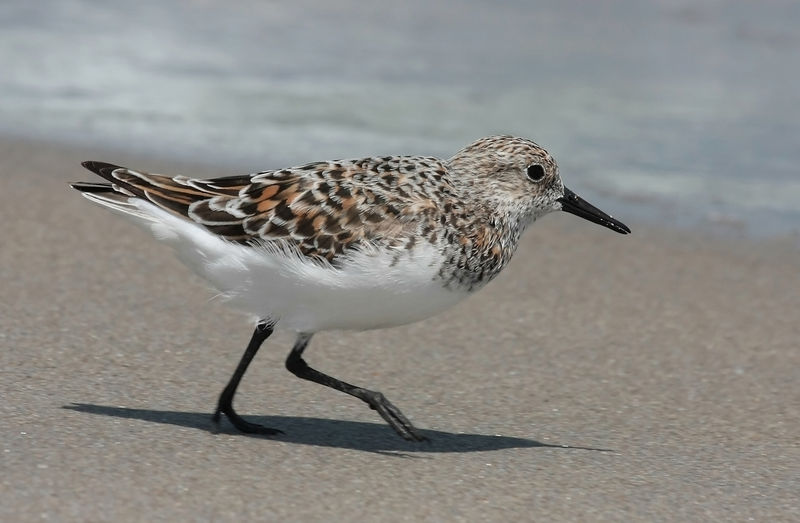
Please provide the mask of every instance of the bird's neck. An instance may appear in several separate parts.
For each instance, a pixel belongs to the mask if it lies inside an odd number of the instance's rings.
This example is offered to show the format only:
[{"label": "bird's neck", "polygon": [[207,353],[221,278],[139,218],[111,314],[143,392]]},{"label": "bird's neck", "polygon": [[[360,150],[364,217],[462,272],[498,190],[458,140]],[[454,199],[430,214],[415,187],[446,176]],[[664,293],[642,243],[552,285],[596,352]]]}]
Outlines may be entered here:
[{"label": "bird's neck", "polygon": [[529,221],[522,219],[518,213],[498,211],[487,204],[465,210],[462,214],[464,220],[459,224],[454,224],[449,233],[457,241],[450,241],[443,245],[443,252],[446,262],[442,265],[439,276],[448,288],[472,291],[479,289],[498,275],[510,260]]}]

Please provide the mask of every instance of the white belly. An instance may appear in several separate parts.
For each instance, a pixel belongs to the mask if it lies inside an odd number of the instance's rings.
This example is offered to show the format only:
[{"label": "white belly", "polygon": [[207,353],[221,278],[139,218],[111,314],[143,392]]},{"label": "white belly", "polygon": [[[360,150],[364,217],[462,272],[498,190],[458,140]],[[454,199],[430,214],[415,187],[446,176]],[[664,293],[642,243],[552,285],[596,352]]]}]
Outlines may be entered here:
[{"label": "white belly", "polygon": [[263,318],[270,317],[279,321],[279,326],[300,332],[314,332],[333,329],[351,329],[362,330],[400,325],[425,319],[450,307],[465,297],[466,293],[444,289],[434,278],[438,270],[438,263],[431,265],[430,246],[391,266],[391,256],[384,253],[356,253],[344,268],[336,269],[293,256],[245,247],[237,264],[233,265],[225,257],[208,267],[206,275],[234,306]]},{"label": "white belly", "polygon": [[270,318],[277,321],[279,327],[306,333],[335,329],[363,330],[407,324],[430,317],[452,306],[469,294],[464,291],[446,289],[435,279],[441,262],[440,254],[428,243],[421,241],[412,253],[404,253],[394,265],[392,253],[373,250],[354,253],[341,269],[313,262],[294,253],[274,248],[255,248],[223,241],[203,228],[147,204],[139,208],[156,218],[147,223],[156,237],[174,246],[183,262],[212,284],[231,305],[261,319]]}]

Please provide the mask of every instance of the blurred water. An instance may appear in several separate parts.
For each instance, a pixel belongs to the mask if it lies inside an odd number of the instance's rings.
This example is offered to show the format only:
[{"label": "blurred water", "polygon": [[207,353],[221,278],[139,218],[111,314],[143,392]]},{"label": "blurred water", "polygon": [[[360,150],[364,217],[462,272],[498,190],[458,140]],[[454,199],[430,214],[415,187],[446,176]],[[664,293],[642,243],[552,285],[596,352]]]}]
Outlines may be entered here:
[{"label": "blurred water", "polygon": [[537,140],[558,158],[564,178],[573,189],[627,221],[648,221],[761,234],[797,233],[800,226],[800,4],[794,0],[720,1],[484,1],[327,2],[322,0],[286,2],[36,0],[0,3],[0,132],[72,143],[91,143],[227,166],[224,174],[282,166],[320,159],[377,154],[429,154],[448,156],[476,137],[496,133],[520,134]]}]

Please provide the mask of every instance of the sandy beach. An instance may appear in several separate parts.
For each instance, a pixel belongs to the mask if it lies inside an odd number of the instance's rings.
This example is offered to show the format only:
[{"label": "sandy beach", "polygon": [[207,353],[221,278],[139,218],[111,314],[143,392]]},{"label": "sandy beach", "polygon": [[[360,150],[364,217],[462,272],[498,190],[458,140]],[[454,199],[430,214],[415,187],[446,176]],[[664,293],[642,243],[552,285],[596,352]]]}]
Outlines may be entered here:
[{"label": "sandy beach", "polygon": [[[414,325],[382,331],[320,334],[306,353],[310,364],[335,376],[384,392],[432,441],[428,444],[405,443],[360,401],[294,377],[282,367],[293,340],[283,332],[267,341],[236,396],[239,413],[286,432],[272,439],[211,430],[210,413],[250,336],[248,320],[225,307],[161,245],[131,224],[84,200],[66,182],[93,179],[80,160],[105,160],[149,170],[189,174],[189,166],[154,159],[0,139],[2,232],[0,306],[0,430],[2,434],[0,520],[160,521],[169,520],[359,521],[680,520],[788,521],[800,519],[800,316],[800,257],[795,240],[718,239],[697,233],[650,227],[626,220],[625,208],[605,209],[629,224],[634,234],[625,237],[565,214],[547,216],[530,229],[509,268],[489,287],[445,314]],[[238,174],[206,168],[190,172],[197,176]]]}]

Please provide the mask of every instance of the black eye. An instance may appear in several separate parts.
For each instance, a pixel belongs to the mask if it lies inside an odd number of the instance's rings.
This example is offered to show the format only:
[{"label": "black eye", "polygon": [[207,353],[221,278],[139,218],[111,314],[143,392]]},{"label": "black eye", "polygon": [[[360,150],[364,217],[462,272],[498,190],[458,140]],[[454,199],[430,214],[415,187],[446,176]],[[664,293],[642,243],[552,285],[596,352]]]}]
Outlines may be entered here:
[{"label": "black eye", "polygon": [[536,164],[532,164],[527,169],[527,177],[532,181],[536,182],[540,181],[545,177],[545,171],[542,165]]}]

